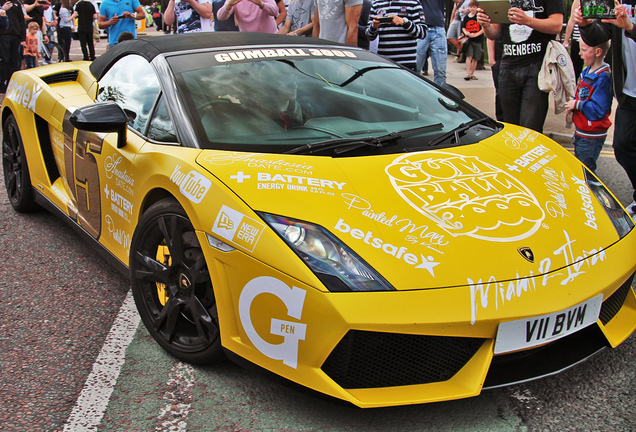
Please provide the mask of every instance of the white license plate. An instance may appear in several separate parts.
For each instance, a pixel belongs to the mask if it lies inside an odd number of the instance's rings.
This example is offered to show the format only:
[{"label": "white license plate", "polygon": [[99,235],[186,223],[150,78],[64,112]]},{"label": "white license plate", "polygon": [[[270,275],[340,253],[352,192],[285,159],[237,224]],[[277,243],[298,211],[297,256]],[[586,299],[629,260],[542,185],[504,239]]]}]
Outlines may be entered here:
[{"label": "white license plate", "polygon": [[499,324],[494,350],[494,354],[499,354],[534,347],[569,335],[596,322],[599,316],[602,304],[603,296],[602,294],[589,300],[559,312],[512,321]]}]

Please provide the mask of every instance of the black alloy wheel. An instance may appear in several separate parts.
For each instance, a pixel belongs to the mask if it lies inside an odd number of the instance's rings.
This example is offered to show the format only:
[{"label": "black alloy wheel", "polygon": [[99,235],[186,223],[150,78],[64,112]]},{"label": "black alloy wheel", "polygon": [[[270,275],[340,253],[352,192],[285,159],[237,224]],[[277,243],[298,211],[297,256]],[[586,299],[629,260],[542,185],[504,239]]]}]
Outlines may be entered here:
[{"label": "black alloy wheel", "polygon": [[198,364],[217,361],[223,358],[216,305],[211,278],[202,250],[193,227],[185,212],[176,200],[169,198],[155,203],[143,214],[133,236],[130,253],[130,269],[132,289],[137,308],[146,327],[155,340],[167,351],[180,360]]},{"label": "black alloy wheel", "polygon": [[13,208],[17,211],[23,213],[29,212],[34,210],[38,207],[34,199],[27,162],[22,139],[15,117],[12,113],[6,120],[3,127],[2,154],[4,179],[8,197]]}]

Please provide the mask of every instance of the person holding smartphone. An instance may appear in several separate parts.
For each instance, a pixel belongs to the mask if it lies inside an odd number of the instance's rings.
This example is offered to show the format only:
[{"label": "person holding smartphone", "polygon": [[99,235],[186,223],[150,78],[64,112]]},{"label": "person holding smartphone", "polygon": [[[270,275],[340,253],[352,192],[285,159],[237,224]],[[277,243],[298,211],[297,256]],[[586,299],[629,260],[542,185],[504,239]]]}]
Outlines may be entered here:
[{"label": "person holding smartphone", "polygon": [[542,133],[549,106],[549,93],[541,91],[538,86],[538,76],[548,44],[562,31],[564,9],[563,0],[535,0],[531,1],[511,0],[511,6],[507,13],[510,24],[493,23],[488,15],[480,7],[477,18],[488,39],[495,40],[501,35],[503,44],[503,54],[500,61],[499,92],[505,122],[527,127]]},{"label": "person holding smartphone", "polygon": [[579,27],[582,39],[587,45],[595,46],[611,39],[612,62],[611,75],[613,93],[618,102],[615,118],[613,146],[616,159],[626,172],[633,188],[633,202],[626,207],[627,212],[636,219],[636,31],[635,24],[636,0],[623,0],[623,4],[616,0],[615,5],[616,19],[587,19],[583,17],[580,6],[574,12],[574,21]]},{"label": "person holding smartphone", "polygon": [[365,35],[372,41],[379,37],[377,53],[415,71],[416,67],[417,40],[425,37],[427,29],[423,19],[423,8],[418,0],[402,0],[398,1],[384,0],[374,0],[369,15],[369,22]]},{"label": "person holding smartphone", "polygon": [[108,28],[108,47],[111,48],[118,43],[118,39],[120,34],[125,31],[129,31],[136,37],[136,20],[140,20],[145,19],[145,12],[138,0],[130,0],[126,2],[120,2],[116,0],[104,0],[100,6],[98,21],[99,26],[102,30]]}]

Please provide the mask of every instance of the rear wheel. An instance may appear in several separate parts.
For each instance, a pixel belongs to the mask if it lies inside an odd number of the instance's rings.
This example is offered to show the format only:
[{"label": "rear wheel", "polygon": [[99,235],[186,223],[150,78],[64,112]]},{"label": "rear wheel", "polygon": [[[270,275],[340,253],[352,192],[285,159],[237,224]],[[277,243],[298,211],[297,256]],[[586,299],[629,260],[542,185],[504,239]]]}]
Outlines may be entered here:
[{"label": "rear wheel", "polygon": [[207,363],[220,360],[223,356],[221,346],[216,304],[210,274],[194,229],[185,212],[175,199],[164,199],[154,204],[143,214],[135,231],[130,252],[130,266],[132,290],[139,313],[150,334],[163,348],[178,359],[192,363]]},{"label": "rear wheel", "polygon": [[12,113],[5,121],[3,129],[2,151],[4,179],[8,197],[13,208],[19,212],[29,212],[34,210],[38,207],[34,199],[27,162],[22,139],[15,117]]}]

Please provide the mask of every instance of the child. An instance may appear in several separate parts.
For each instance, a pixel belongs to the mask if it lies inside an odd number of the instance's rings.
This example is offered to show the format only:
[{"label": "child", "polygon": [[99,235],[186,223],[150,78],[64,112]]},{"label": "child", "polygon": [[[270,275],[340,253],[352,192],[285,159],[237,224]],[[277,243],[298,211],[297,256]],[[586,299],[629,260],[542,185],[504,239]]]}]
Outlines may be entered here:
[{"label": "child", "polygon": [[120,43],[129,40],[133,40],[135,39],[135,35],[131,32],[127,31],[123,31],[118,37],[118,43]]},{"label": "child", "polygon": [[40,57],[38,45],[38,37],[39,27],[38,22],[32,21],[28,25],[26,39],[26,46],[24,51],[25,59],[25,64],[26,68],[33,68],[37,66],[37,62]]},{"label": "child", "polygon": [[591,170],[595,171],[597,161],[605,141],[611,122],[609,118],[612,102],[610,66],[604,62],[604,58],[609,48],[609,40],[595,47],[588,46],[581,38],[579,54],[583,60],[585,67],[582,72],[575,93],[575,97],[566,104],[567,112],[573,114],[573,122],[575,126],[574,144],[575,148],[575,156]]},{"label": "child", "polygon": [[476,80],[474,73],[478,62],[481,58],[482,53],[483,35],[484,31],[478,22],[476,17],[479,4],[478,0],[470,0],[469,5],[468,3],[469,12],[464,18],[462,22],[462,31],[469,39],[463,43],[467,44],[465,53],[466,57],[466,68],[467,76],[463,79],[468,80]]}]

